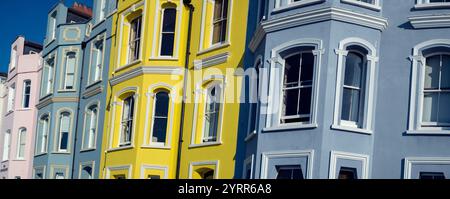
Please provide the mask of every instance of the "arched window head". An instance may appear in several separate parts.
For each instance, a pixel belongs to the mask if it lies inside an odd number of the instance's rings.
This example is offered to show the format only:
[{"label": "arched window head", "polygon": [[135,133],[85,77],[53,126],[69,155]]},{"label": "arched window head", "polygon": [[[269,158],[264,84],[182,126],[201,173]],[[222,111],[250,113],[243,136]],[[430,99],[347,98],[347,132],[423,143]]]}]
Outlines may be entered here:
[{"label": "arched window head", "polygon": [[167,136],[169,108],[170,99],[170,95],[168,91],[164,90],[163,90],[156,93],[154,99],[154,109],[153,118],[151,142],[152,144],[161,145],[163,146],[166,145],[166,140]]},{"label": "arched window head", "polygon": [[71,125],[71,116],[70,112],[63,112],[60,114],[59,123],[60,127],[59,131],[58,140],[58,152],[66,152],[68,151],[69,141],[69,136]]}]

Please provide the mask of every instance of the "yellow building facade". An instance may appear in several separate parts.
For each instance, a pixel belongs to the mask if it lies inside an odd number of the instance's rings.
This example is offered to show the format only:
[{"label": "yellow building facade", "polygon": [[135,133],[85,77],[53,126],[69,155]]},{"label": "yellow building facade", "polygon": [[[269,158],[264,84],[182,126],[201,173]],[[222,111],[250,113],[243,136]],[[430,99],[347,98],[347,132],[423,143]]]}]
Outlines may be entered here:
[{"label": "yellow building facade", "polygon": [[[102,141],[103,153],[101,159],[101,178],[110,179],[144,179],[205,178],[226,179],[233,178],[235,174],[235,161],[238,133],[238,124],[242,78],[236,71],[242,67],[245,49],[248,6],[248,1],[226,0],[192,0],[193,11],[192,28],[189,29],[189,10],[182,0],[126,0],[118,2],[117,11],[114,15],[113,33],[109,77],[109,83],[104,136]],[[187,41],[191,42],[189,50],[190,57],[186,57]],[[188,67],[185,66],[186,58],[189,58]],[[187,37],[191,29],[191,38]]]},{"label": "yellow building facade", "polygon": [[103,152],[101,166],[103,170],[101,178],[111,179],[124,178],[143,179],[152,178],[175,178],[177,157],[180,113],[183,81],[186,38],[187,10],[181,0],[127,0],[118,2],[117,11],[114,15],[112,53],[110,63],[110,87],[108,93],[106,116],[104,123],[106,127],[103,139]]},{"label": "yellow building facade", "polygon": [[189,83],[188,87],[185,120],[183,127],[183,140],[180,167],[180,177],[192,179],[230,179],[235,178],[235,164],[237,144],[241,90],[243,79],[239,72],[243,66],[243,60],[246,44],[247,17],[249,2],[245,0],[197,0],[192,2],[195,8],[192,27],[192,44],[190,49],[191,53],[189,69]]}]

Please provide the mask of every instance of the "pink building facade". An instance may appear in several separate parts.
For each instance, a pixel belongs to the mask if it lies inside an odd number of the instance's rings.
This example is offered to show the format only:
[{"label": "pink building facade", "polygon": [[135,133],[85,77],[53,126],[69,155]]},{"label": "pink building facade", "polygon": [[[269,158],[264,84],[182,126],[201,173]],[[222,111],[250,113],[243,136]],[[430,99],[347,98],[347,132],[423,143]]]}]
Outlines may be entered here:
[{"label": "pink building facade", "polygon": [[24,37],[19,36],[11,47],[11,58],[6,85],[7,89],[7,97],[1,108],[3,119],[0,134],[0,154],[1,158],[0,173],[0,179],[30,179],[32,176],[32,167],[33,163],[35,130],[37,109],[35,105],[37,104],[39,95],[40,73],[42,66],[41,56],[42,46],[38,44],[26,41]]}]

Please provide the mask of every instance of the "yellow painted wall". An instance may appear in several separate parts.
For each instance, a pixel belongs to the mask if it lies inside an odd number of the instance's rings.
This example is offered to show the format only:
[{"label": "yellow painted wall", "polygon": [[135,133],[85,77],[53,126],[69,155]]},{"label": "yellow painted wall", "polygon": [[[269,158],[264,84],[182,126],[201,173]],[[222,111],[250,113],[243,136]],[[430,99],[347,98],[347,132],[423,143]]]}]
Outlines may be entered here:
[{"label": "yellow painted wall", "polygon": [[[190,103],[187,104],[186,109],[184,128],[181,162],[181,178],[199,178],[200,176],[195,171],[204,168],[213,168],[217,173],[217,178],[224,179],[229,179],[234,178],[235,158],[237,145],[238,123],[240,105],[238,100],[240,96],[242,82],[242,78],[238,76],[234,73],[237,68],[242,67],[246,40],[246,33],[248,6],[248,1],[234,0],[230,0],[230,10],[228,20],[230,20],[228,41],[224,45],[216,46],[211,45],[211,32],[213,11],[211,1],[204,0],[192,1],[196,9],[194,13],[192,36],[191,57],[189,83],[190,89],[201,88],[209,83],[208,77],[224,75],[226,83],[225,88],[225,100],[222,125],[221,142],[211,145],[201,145],[202,126],[204,118],[202,112],[204,108],[204,100],[197,101],[198,113],[194,114],[196,104],[194,103],[195,97],[193,89],[187,92]],[[224,53],[229,52],[229,57],[227,61],[223,63],[199,70],[195,70],[193,62]],[[194,118],[198,119],[195,130],[193,123]],[[220,78],[212,78],[213,81],[224,81]],[[203,99],[203,94],[197,94],[199,99]],[[200,71],[205,74],[199,75]],[[204,34],[201,37],[202,29]],[[214,166],[210,163],[217,163]],[[192,142],[192,137],[196,138]],[[204,166],[196,166],[199,164]]]},{"label": "yellow painted wall", "polygon": [[[101,178],[114,178],[114,175],[124,175],[128,178],[146,178],[150,175],[158,175],[162,177],[175,178],[175,173],[180,119],[181,103],[174,103],[181,100],[183,80],[183,75],[158,74],[156,69],[183,69],[185,57],[186,39],[187,10],[182,4],[182,0],[128,0],[119,2],[117,12],[114,16],[113,33],[109,77],[112,79],[126,75],[140,68],[146,68],[154,72],[142,73],[112,86],[107,89],[107,101],[109,105],[106,110],[105,125],[106,126],[102,144],[102,150],[107,152],[102,155],[100,168],[102,169]],[[172,88],[171,95],[175,102],[170,105],[173,110],[173,116],[169,111],[169,116],[173,123],[167,137],[171,134],[170,146],[158,148],[147,145],[150,138],[150,131],[152,122],[153,98],[151,94],[153,90],[148,90],[155,85],[160,85],[154,89],[167,88]],[[175,56],[171,58],[157,56],[159,52],[161,9],[167,6],[177,6],[177,24],[178,30],[175,36],[179,42],[175,44]],[[134,132],[131,147],[120,148],[119,143],[120,123],[122,109],[121,104],[123,96],[136,94],[136,105]],[[139,15],[142,15],[141,54],[139,61],[127,63],[127,51],[130,28],[128,23]],[[126,91],[122,96],[122,91]]]}]

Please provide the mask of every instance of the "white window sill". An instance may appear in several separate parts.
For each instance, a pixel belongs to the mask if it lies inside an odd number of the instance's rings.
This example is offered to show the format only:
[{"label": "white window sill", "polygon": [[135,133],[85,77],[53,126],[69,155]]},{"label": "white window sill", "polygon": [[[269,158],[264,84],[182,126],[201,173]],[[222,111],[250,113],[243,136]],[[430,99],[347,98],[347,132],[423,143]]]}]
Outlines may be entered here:
[{"label": "white window sill", "polygon": [[298,130],[305,129],[313,129],[318,127],[318,125],[316,124],[305,124],[293,123],[295,124],[283,125],[282,125],[274,127],[264,128],[263,131],[265,133],[269,132],[286,131]]},{"label": "white window sill", "polygon": [[418,130],[410,130],[406,131],[406,134],[411,135],[450,135],[450,130],[429,130],[422,129]]},{"label": "white window sill", "polygon": [[31,108],[22,108],[20,109],[15,110],[17,111],[30,111],[34,109]]},{"label": "white window sill", "polygon": [[231,45],[230,42],[224,42],[226,43],[215,44],[210,47],[209,48],[200,50],[197,54],[198,56],[204,54],[220,49],[228,47]]},{"label": "white window sill", "polygon": [[249,133],[246,137],[244,141],[247,142],[248,142],[253,139],[256,135],[257,134],[256,131],[252,131],[254,132]]},{"label": "white window sill", "polygon": [[94,151],[97,149],[95,148],[86,148],[88,149],[84,149],[80,150],[80,153],[87,152]]},{"label": "white window sill", "polygon": [[89,90],[89,88],[96,86],[102,82],[101,78],[100,80],[97,80],[91,83],[90,83],[86,86],[86,90]]},{"label": "white window sill", "polygon": [[135,147],[131,145],[129,146],[125,146],[116,148],[108,149],[107,152],[113,152],[132,149]]},{"label": "white window sill", "polygon": [[72,93],[77,91],[75,90],[67,90],[61,89],[63,90],[59,90],[56,92],[61,93]]},{"label": "white window sill", "polygon": [[149,58],[149,61],[177,61],[180,59],[177,57],[172,57],[166,56],[168,57],[161,56],[157,56],[159,57],[153,57]]},{"label": "white window sill", "polygon": [[324,0],[302,0],[297,2],[291,3],[287,5],[279,7],[276,7],[276,8],[271,11],[273,12],[278,12],[289,9],[293,9],[294,8],[307,6],[312,4],[324,2]]},{"label": "white window sill", "polygon": [[52,154],[63,154],[67,155],[71,153],[70,152],[58,151],[54,151],[56,152],[52,152]]},{"label": "white window sill", "polygon": [[170,150],[171,148],[170,146],[166,146],[150,145],[145,145],[141,146],[141,148],[146,149],[157,149]]},{"label": "white window sill", "polygon": [[450,3],[424,3],[420,4],[417,4],[413,7],[416,9],[427,9],[444,8],[450,8]]},{"label": "white window sill", "polygon": [[191,144],[189,147],[190,149],[193,148],[210,147],[208,146],[218,146],[224,144],[221,142],[212,142],[210,143],[195,144]]},{"label": "white window sill", "polygon": [[115,72],[118,72],[125,69],[137,64],[141,63],[142,61],[143,60],[139,59],[137,60],[136,60],[125,65],[118,67],[120,68],[115,69]]},{"label": "white window sill", "polygon": [[44,153],[36,154],[33,156],[36,157],[47,155],[47,152]]},{"label": "white window sill", "polygon": [[376,11],[381,11],[381,6],[368,3],[352,0],[341,0],[343,3],[350,4],[357,6],[358,6],[369,9]]},{"label": "white window sill", "polygon": [[336,130],[345,131],[354,133],[358,133],[362,134],[371,135],[373,134],[373,131],[371,130],[356,128],[347,126],[337,125],[333,125],[332,124],[331,129]]}]

